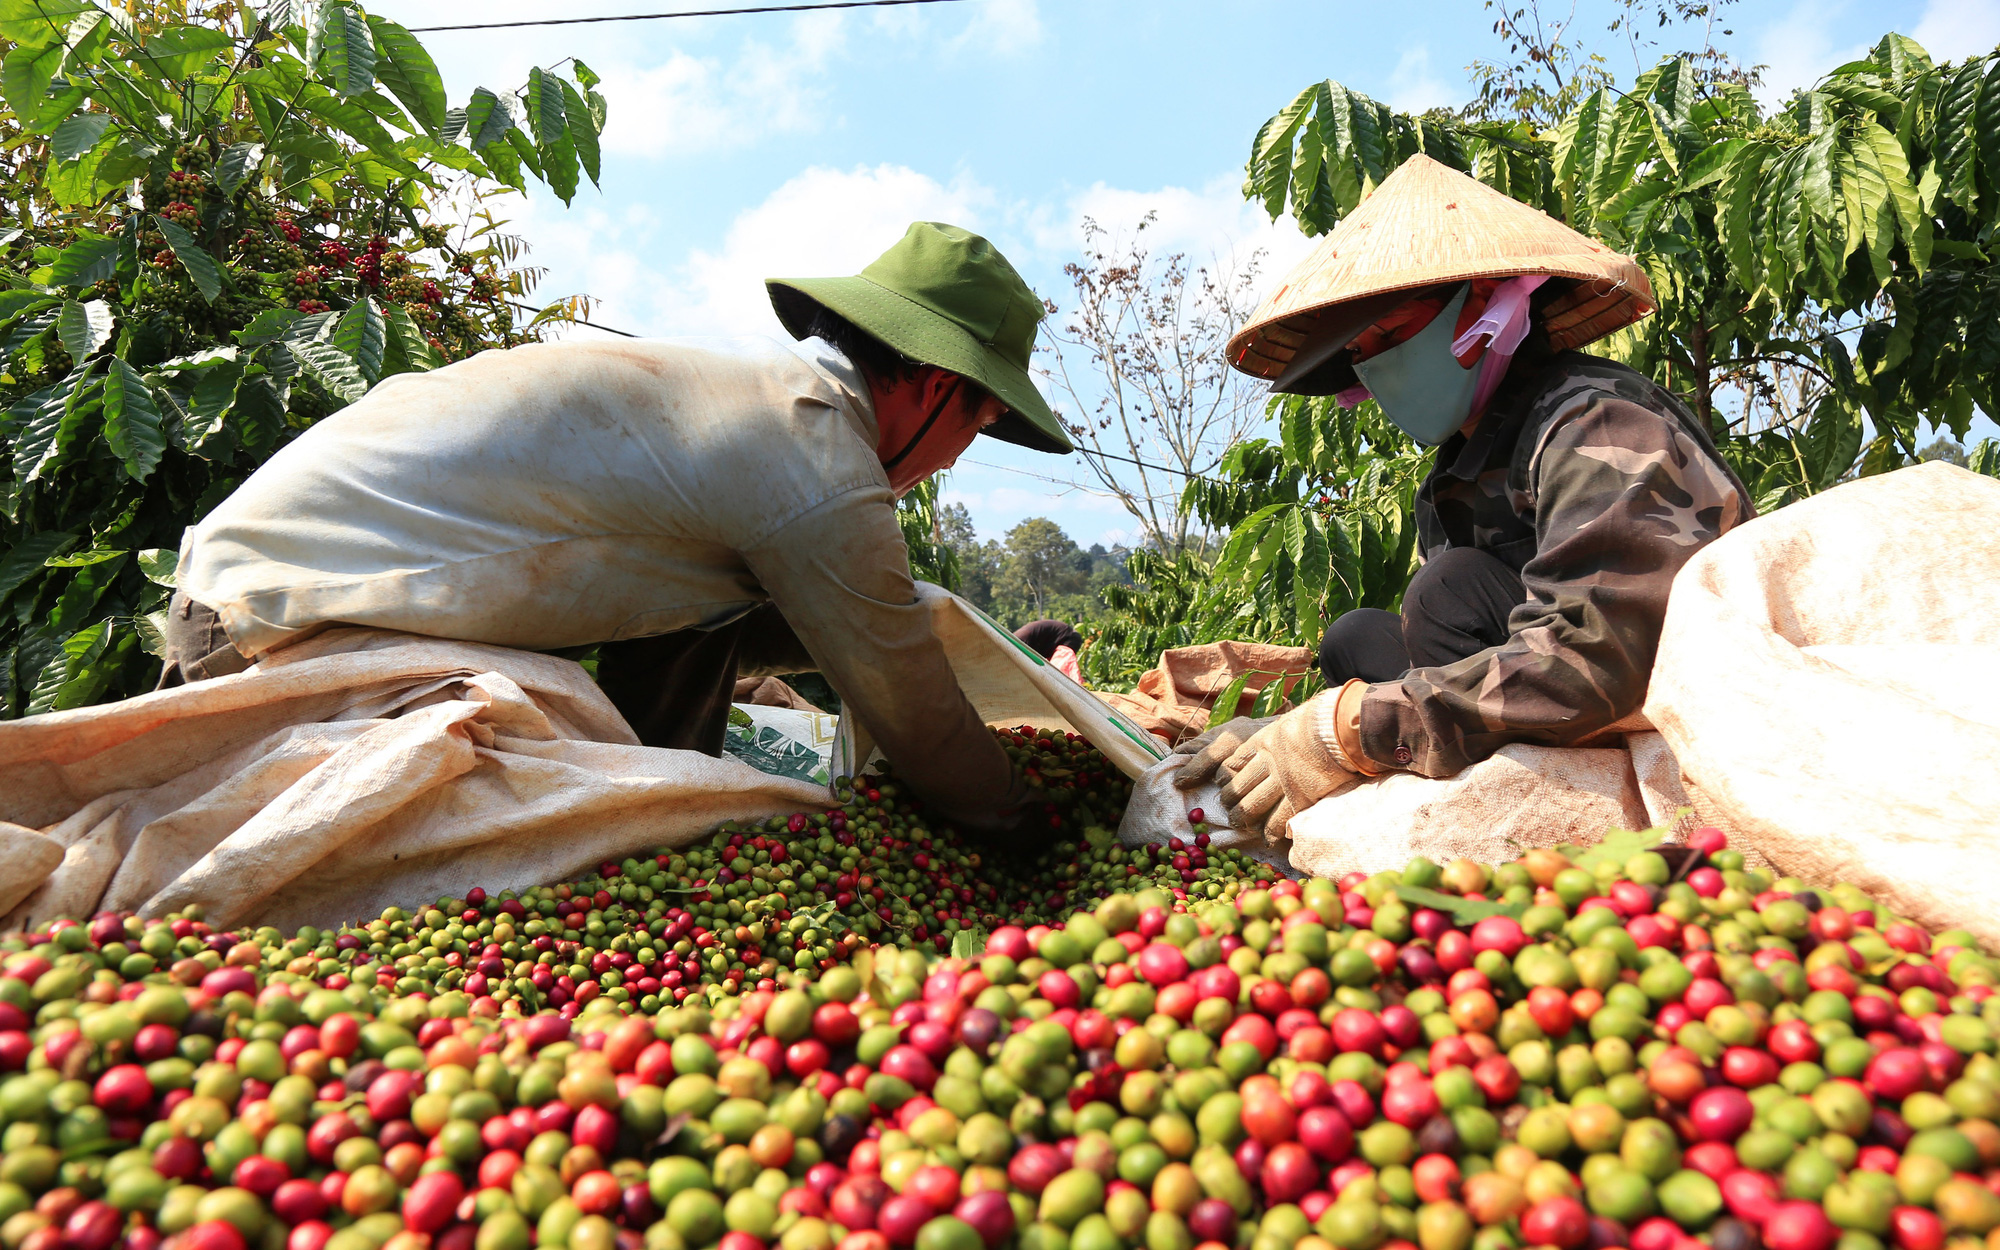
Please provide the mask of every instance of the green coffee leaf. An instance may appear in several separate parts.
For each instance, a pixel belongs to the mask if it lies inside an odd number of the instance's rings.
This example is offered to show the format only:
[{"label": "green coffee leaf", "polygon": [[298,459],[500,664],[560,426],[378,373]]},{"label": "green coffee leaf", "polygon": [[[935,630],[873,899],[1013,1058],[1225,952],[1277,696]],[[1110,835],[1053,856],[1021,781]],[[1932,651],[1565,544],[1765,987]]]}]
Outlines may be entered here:
[{"label": "green coffee leaf", "polygon": [[595,185],[599,185],[601,158],[598,125],[593,118],[586,102],[576,89],[567,83],[562,83],[566,115],[569,119],[568,135],[584,172]]},{"label": "green coffee leaf", "polygon": [[236,386],[235,404],[229,413],[229,428],[235,432],[237,441],[250,451],[261,451],[278,441],[278,434],[285,426],[285,401],[290,389],[284,380],[267,373],[245,373]]},{"label": "green coffee leaf", "polygon": [[1493,916],[1505,916],[1518,919],[1527,909],[1527,903],[1505,903],[1487,900],[1475,900],[1419,887],[1398,885],[1394,892],[1399,899],[1413,907],[1429,908],[1450,915],[1461,928]]},{"label": "green coffee leaf", "polygon": [[57,318],[57,331],[65,350],[79,364],[92,355],[110,339],[115,320],[109,306],[103,299],[85,302],[68,301],[62,307]]},{"label": "green coffee leaf", "polygon": [[308,375],[335,397],[346,402],[357,400],[366,392],[368,385],[351,357],[329,343],[314,341],[295,341],[287,343],[287,348]]},{"label": "green coffee leaf", "polygon": [[178,260],[207,302],[212,303],[220,294],[222,282],[221,272],[213,257],[195,241],[194,237],[178,225],[155,214],[154,220]]},{"label": "green coffee leaf", "polygon": [[204,63],[214,59],[218,52],[235,47],[233,41],[227,33],[215,28],[188,25],[171,27],[146,40],[137,62],[152,75],[169,83],[187,79]]},{"label": "green coffee leaf", "polygon": [[370,91],[374,84],[377,55],[369,23],[357,9],[348,3],[334,2],[325,5],[322,12],[321,40],[319,65],[323,78],[340,94],[352,96]]},{"label": "green coffee leaf", "polygon": [[380,307],[365,294],[340,316],[331,343],[352,358],[362,379],[371,384],[380,378],[386,342],[386,327]]},{"label": "green coffee leaf", "polygon": [[18,46],[8,51],[0,66],[0,93],[16,115],[31,124],[40,117],[55,74],[68,50],[58,42],[45,47]]},{"label": "green coffee leaf", "polygon": [[76,540],[76,535],[66,532],[42,531],[28,534],[16,545],[0,556],[0,602],[4,602],[13,592],[46,566],[46,562],[66,549]]},{"label": "green coffee leaf", "polygon": [[113,120],[108,113],[78,113],[66,119],[55,128],[50,141],[51,154],[57,162],[67,162],[75,160],[96,147]]},{"label": "green coffee leaf", "polygon": [[72,21],[92,8],[88,0],[9,0],[0,6],[0,40],[32,47],[44,47],[53,42],[60,43]]},{"label": "green coffee leaf", "polygon": [[443,363],[431,347],[427,337],[400,304],[389,304],[384,311],[389,333],[389,344],[385,350],[383,374],[433,370]]},{"label": "green coffee leaf", "polygon": [[233,333],[236,340],[245,347],[255,347],[283,338],[304,315],[293,309],[285,308],[275,308],[262,311],[244,328]]},{"label": "green coffee leaf", "polygon": [[71,635],[64,641],[58,654],[41,670],[26,710],[29,715],[83,705],[90,694],[92,667],[104,654],[111,640],[112,622],[104,618]]},{"label": "green coffee leaf", "polygon": [[265,149],[263,144],[245,141],[234,144],[226,149],[217,163],[215,175],[218,186],[226,195],[234,196],[247,180],[254,176],[261,164]]},{"label": "green coffee leaf", "polygon": [[0,324],[4,324],[30,312],[53,306],[57,301],[45,292],[31,287],[0,291]]},{"label": "green coffee leaf", "polygon": [[241,363],[231,362],[228,367],[205,370],[189,395],[187,415],[180,428],[179,441],[184,448],[197,454],[205,454],[210,448],[210,440],[226,427],[225,417],[236,398],[237,387],[244,371]]},{"label": "green coffee leaf", "polygon": [[526,97],[527,114],[537,143],[545,147],[563,140],[567,126],[565,102],[561,80],[551,72],[535,67],[530,69]]},{"label": "green coffee leaf", "polygon": [[510,100],[482,86],[474,91],[466,108],[465,132],[468,146],[476,152],[482,152],[491,145],[501,142],[516,125]]},{"label": "green coffee leaf", "polygon": [[[99,409],[98,397],[102,379],[79,371],[72,386],[41,392],[48,397],[17,438],[14,451],[14,466],[21,482],[35,482],[55,466],[73,443],[82,427]],[[28,466],[25,475],[19,472],[23,465]]]},{"label": "green coffee leaf", "polygon": [[45,562],[45,567],[54,568],[86,568],[130,554],[124,549],[114,548],[94,548],[83,552],[51,557]]},{"label": "green coffee leaf", "polygon": [[445,90],[437,66],[424,47],[402,26],[370,14],[367,19],[377,52],[376,76],[409,111],[416,122],[432,135],[438,134],[446,124],[447,110]]},{"label": "green coffee leaf", "polygon": [[152,548],[138,552],[138,566],[147,579],[155,584],[171,588],[176,587],[178,552],[172,549]]},{"label": "green coffee leaf", "polygon": [[73,571],[47,620],[47,628],[59,635],[67,635],[86,626],[98,608],[99,602],[118,578],[126,561],[127,552],[114,552],[108,559],[96,560]]},{"label": "green coffee leaf", "polygon": [[50,267],[49,286],[79,286],[92,284],[112,276],[116,265],[119,247],[118,239],[84,234],[64,249]]},{"label": "green coffee leaf", "polygon": [[166,656],[166,631],[170,622],[167,609],[161,609],[135,617],[133,624],[138,635],[142,649],[157,659],[165,660]]},{"label": "green coffee leaf", "polygon": [[1632,831],[1613,829],[1601,840],[1580,853],[1572,856],[1577,867],[1592,872],[1600,864],[1610,864],[1621,867],[1634,856],[1659,844],[1663,837],[1663,830]]},{"label": "green coffee leaf", "polygon": [[407,177],[418,177],[421,172],[414,164],[398,155],[396,140],[370,111],[352,100],[342,98],[319,88],[307,90],[299,107],[367,147],[367,161],[383,166]]},{"label": "green coffee leaf", "polygon": [[120,458],[128,475],[135,481],[144,481],[156,467],[165,449],[163,422],[156,398],[140,373],[122,358],[114,356],[109,359],[104,381],[105,438],[112,451]]},{"label": "green coffee leaf", "polygon": [[1248,682],[1249,676],[1248,672],[1238,675],[1224,690],[1211,709],[1206,728],[1215,729],[1235,718],[1240,701]]}]

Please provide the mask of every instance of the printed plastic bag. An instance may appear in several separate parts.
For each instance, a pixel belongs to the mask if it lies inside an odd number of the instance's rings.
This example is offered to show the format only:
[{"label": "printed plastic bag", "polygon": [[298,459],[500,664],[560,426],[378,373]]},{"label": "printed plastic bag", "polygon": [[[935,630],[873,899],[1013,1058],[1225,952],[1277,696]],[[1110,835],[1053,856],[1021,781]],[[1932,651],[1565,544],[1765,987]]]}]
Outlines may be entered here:
[{"label": "printed plastic bag", "polygon": [[840,717],[821,712],[738,703],[732,707],[722,752],[768,775],[823,784],[832,781],[831,760],[839,735]]}]

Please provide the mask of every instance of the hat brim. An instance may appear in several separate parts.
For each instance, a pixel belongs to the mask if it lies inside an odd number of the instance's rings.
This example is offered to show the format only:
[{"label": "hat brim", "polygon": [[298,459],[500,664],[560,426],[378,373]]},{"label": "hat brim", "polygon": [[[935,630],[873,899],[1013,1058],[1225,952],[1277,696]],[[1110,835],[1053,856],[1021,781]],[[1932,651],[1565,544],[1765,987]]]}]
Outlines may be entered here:
[{"label": "hat brim", "polygon": [[795,338],[803,338],[816,308],[823,307],[875,337],[905,357],[955,373],[978,384],[1006,406],[1008,413],[982,433],[1000,440],[1051,453],[1068,453],[1075,448],[1027,373],[951,321],[916,302],[860,275],[806,279],[767,279],[767,290],[779,319]]},{"label": "hat brim", "polygon": [[1379,294],[1320,310],[1316,316],[1297,319],[1303,338],[1283,372],[1272,381],[1270,393],[1309,396],[1335,395],[1358,384],[1348,347],[1363,331],[1409,301],[1439,288],[1428,287]]},{"label": "hat brim", "polygon": [[[1228,343],[1230,365],[1252,376],[1277,380],[1291,371],[1296,355],[1307,346],[1326,348],[1322,328],[1339,323],[1341,307],[1385,295],[1481,279],[1540,274],[1569,283],[1568,298],[1545,306],[1542,323],[1552,350],[1571,350],[1642,318],[1654,309],[1654,294],[1646,271],[1632,258],[1608,249],[1537,209],[1419,153],[1397,167],[1301,260]],[[1300,373],[1311,372],[1315,386],[1338,386],[1319,372],[1346,355],[1338,347]]]}]

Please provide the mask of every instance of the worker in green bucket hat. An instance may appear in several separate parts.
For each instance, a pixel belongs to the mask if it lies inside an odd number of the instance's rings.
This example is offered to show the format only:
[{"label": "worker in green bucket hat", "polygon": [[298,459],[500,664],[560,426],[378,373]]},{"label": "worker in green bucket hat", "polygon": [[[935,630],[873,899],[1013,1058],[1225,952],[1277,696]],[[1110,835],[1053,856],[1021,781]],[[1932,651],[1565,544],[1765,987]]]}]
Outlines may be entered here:
[{"label": "worker in green bucket hat", "polygon": [[895,510],[897,498],[956,459],[980,433],[1054,453],[1071,445],[1028,373],[1043,304],[989,241],[955,226],[920,222],[857,276],[771,280],[768,294],[794,342],[754,339],[568,341],[487,352],[431,372],[398,375],[301,434],[186,534],[165,633],[164,687],[239,671],[302,637],[336,626],[361,626],[546,652],[596,647],[598,683],[644,744],[720,754],[736,692],[777,674],[821,672],[909,784],[967,830],[1008,833],[1045,822],[1039,798],[1016,772],[963,693],[915,591]]}]

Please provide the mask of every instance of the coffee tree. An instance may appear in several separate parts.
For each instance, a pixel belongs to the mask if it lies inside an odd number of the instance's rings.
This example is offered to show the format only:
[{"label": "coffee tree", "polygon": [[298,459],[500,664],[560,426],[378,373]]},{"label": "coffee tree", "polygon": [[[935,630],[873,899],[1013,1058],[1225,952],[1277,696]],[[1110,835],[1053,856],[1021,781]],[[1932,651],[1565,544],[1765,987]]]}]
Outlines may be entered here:
[{"label": "coffee tree", "polygon": [[523,325],[516,316],[536,277],[489,208],[492,195],[540,182],[568,203],[584,177],[596,182],[606,105],[587,66],[534,70],[519,90],[480,89],[453,108],[431,57],[407,30],[344,0],[193,6],[182,0],[152,0],[127,9],[75,0],[0,0],[6,226],[0,242],[0,707],[9,717],[141,692],[155,680],[158,628],[182,532],[279,447],[383,378],[527,340],[579,313],[575,300],[556,304]]}]

